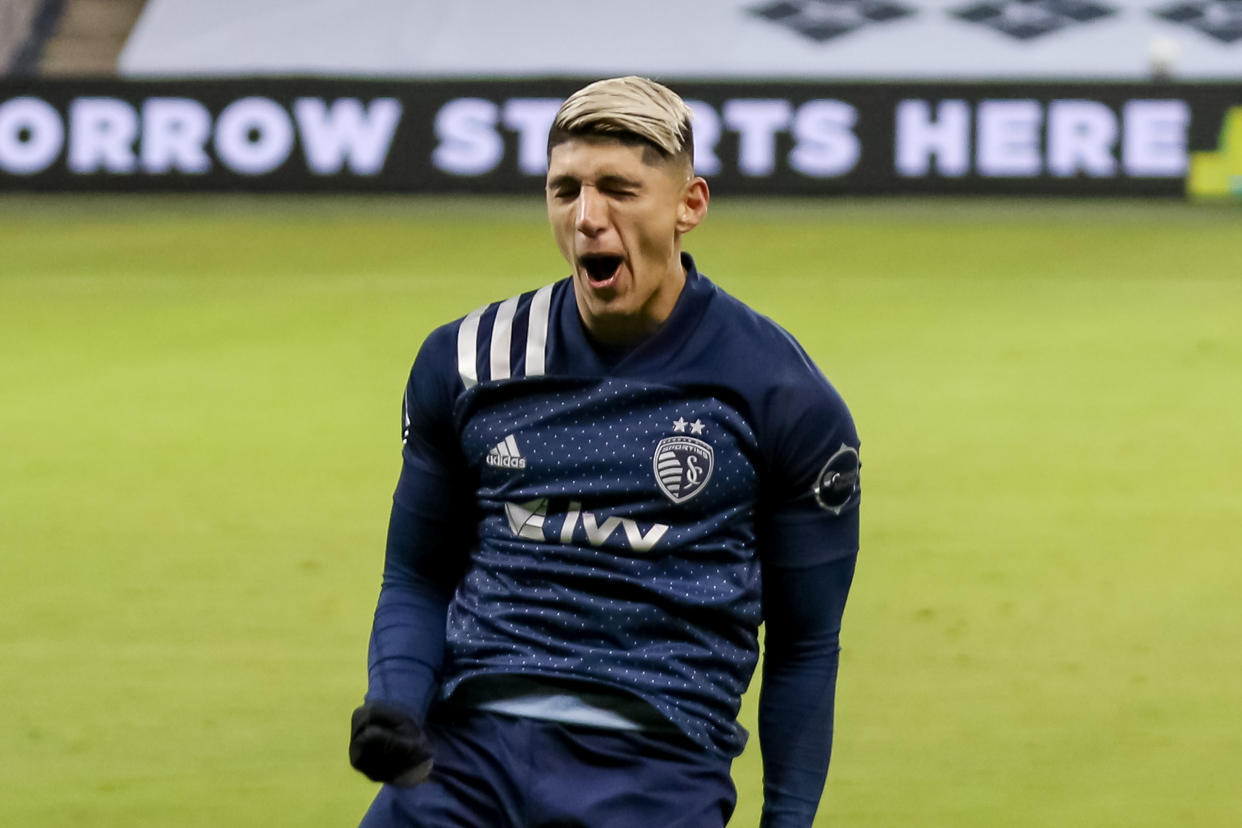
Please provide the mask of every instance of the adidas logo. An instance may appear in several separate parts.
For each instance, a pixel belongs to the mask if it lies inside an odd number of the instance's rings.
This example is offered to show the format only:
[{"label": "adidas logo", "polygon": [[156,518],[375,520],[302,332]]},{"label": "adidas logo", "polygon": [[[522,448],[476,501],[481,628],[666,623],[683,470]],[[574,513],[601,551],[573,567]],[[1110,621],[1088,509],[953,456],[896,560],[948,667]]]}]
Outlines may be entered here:
[{"label": "adidas logo", "polygon": [[511,433],[490,450],[486,456],[486,463],[494,467],[512,469],[523,469],[527,467],[527,462],[520,452],[514,437]]}]

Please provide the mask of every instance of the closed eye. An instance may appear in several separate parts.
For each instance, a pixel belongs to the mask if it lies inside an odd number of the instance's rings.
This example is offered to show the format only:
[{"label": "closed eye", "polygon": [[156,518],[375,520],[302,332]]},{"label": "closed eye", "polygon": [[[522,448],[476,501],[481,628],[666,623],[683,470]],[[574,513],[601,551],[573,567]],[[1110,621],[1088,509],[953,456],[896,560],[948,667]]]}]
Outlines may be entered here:
[{"label": "closed eye", "polygon": [[641,187],[639,182],[623,176],[615,175],[601,176],[597,183],[598,190],[614,198],[630,198],[637,195]]},{"label": "closed eye", "polygon": [[559,176],[548,182],[547,187],[548,192],[554,197],[558,199],[571,199],[577,197],[581,188],[581,184],[577,179],[567,176]]}]

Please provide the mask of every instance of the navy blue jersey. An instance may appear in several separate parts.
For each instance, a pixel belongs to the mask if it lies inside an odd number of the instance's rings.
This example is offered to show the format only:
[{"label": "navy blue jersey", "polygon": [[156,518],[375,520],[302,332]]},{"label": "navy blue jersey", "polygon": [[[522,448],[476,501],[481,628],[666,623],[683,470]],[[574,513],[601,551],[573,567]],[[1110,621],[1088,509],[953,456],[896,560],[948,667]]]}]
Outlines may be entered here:
[{"label": "navy blue jersey", "polygon": [[599,684],[640,699],[700,745],[735,756],[746,738],[735,718],[757,661],[763,566],[808,567],[855,555],[858,545],[858,438],[843,400],[789,334],[715,286],[684,256],[688,279],[673,311],[657,333],[627,353],[603,353],[585,336],[569,279],[480,309],[431,333],[416,359],[404,400],[405,459],[395,498],[397,506],[459,532],[446,554],[460,554],[446,620],[440,694],[444,698],[475,677],[511,675]]}]

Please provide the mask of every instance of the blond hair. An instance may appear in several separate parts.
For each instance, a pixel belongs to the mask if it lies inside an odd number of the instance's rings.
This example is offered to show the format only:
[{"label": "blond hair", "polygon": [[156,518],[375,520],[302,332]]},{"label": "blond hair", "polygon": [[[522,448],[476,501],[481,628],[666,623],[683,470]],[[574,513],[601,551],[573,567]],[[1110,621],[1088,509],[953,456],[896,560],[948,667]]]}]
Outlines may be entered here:
[{"label": "blond hair", "polygon": [[692,112],[689,106],[669,88],[652,80],[637,76],[627,76],[596,81],[576,91],[563,103],[555,117],[548,141],[549,155],[554,146],[574,137],[588,136],[611,137],[626,143],[640,143],[655,150],[663,158],[670,159],[682,156],[693,162]]}]

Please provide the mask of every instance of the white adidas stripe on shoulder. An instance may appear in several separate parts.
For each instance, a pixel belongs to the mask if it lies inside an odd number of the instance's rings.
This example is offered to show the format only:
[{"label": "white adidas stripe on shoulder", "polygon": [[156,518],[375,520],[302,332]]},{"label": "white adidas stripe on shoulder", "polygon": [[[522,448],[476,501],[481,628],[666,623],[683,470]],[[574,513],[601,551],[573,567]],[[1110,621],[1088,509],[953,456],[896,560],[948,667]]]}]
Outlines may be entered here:
[{"label": "white adidas stripe on shoulder", "polygon": [[[526,340],[522,349],[525,356],[524,376],[540,376],[545,373],[552,284],[536,290],[527,307]],[[487,354],[489,379],[494,381],[513,378],[513,367],[510,363],[515,318],[519,315],[520,295],[499,303],[491,320],[490,343]],[[480,328],[484,313],[492,306],[488,305],[472,310],[459,325],[457,340],[457,358],[459,375],[465,388],[469,389],[479,382],[479,361],[478,357]]]},{"label": "white adidas stripe on shoulder", "polygon": [[518,305],[519,297],[513,297],[499,304],[493,325],[490,349],[490,376],[492,380],[506,379],[510,377],[510,355],[513,321]]},{"label": "white adidas stripe on shoulder", "polygon": [[526,376],[539,376],[544,374],[546,369],[546,352],[552,285],[548,285],[537,290],[531,301],[526,348]]},{"label": "white adidas stripe on shoulder", "polygon": [[476,363],[477,341],[480,319],[486,306],[471,311],[463,320],[459,328],[457,342],[458,370],[464,386],[468,389],[477,384],[478,380]]}]

